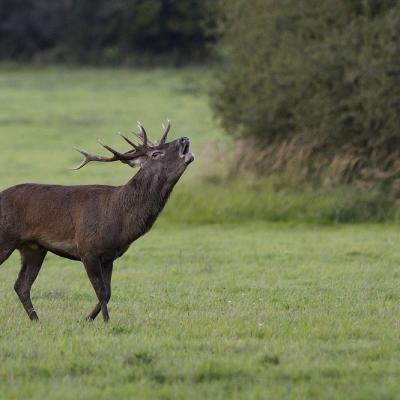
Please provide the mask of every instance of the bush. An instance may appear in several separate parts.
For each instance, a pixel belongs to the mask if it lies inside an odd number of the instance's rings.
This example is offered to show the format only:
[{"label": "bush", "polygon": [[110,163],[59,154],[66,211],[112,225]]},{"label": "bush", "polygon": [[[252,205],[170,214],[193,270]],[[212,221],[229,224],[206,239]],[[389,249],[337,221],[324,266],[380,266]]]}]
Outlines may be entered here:
[{"label": "bush", "polygon": [[319,149],[328,152],[337,151],[343,144],[359,147],[371,146],[382,139],[400,137],[400,2],[396,1],[354,0],[254,0],[250,2],[243,0],[220,3],[218,31],[221,38],[217,48],[219,62],[217,85],[213,93],[213,105],[216,113],[228,133],[237,137],[252,137],[267,143],[284,140],[300,135],[304,141],[318,143]]}]

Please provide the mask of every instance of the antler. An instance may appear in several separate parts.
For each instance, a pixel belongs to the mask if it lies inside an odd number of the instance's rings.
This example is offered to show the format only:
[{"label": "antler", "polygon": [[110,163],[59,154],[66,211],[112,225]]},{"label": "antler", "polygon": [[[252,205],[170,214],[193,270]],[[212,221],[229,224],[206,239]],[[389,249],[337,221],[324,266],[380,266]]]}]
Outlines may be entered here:
[{"label": "antler", "polygon": [[168,133],[170,129],[170,121],[171,120],[167,119],[167,126],[165,127],[163,123],[162,126],[164,130],[162,136],[158,142],[159,146],[160,145],[164,144],[167,138]]},{"label": "antler", "polygon": [[[143,146],[146,147],[150,146],[151,147],[156,147],[165,143],[171,126],[169,121],[171,120],[167,119],[167,125],[166,127],[163,123],[162,126],[164,130],[164,131],[159,141],[158,141],[154,143],[149,140],[147,136],[147,134],[142,124],[138,120],[139,133],[132,132],[143,142]],[[122,136],[128,143],[132,145],[132,142],[127,139],[126,137]]]},{"label": "antler", "polygon": [[121,153],[107,145],[98,140],[99,144],[112,153],[114,155],[111,157],[106,157],[98,155],[93,155],[85,151],[75,147],[75,150],[82,154],[84,156],[84,160],[76,167],[72,170],[79,170],[90,162],[92,161],[105,162],[110,162],[119,161],[124,162],[129,161],[142,155],[143,155],[143,150],[128,139],[124,137],[135,149],[135,151],[130,151],[125,153]]},{"label": "antler", "polygon": [[117,159],[114,155],[114,157],[109,157],[109,158],[97,155],[93,155],[89,153],[84,150],[83,150],[76,147],[73,148],[84,156],[84,160],[77,166],[71,169],[75,170],[79,170],[90,162],[92,161],[107,162],[117,161]]},{"label": "antler", "polygon": [[133,147],[136,151],[141,151],[140,146],[138,146],[138,145],[134,143],[129,139],[125,136],[121,134],[119,134],[125,141]]},{"label": "antler", "polygon": [[148,141],[147,134],[142,124],[138,121],[137,123],[140,131],[139,130],[139,134],[137,136],[142,139],[143,143],[143,146],[147,147]]},{"label": "antler", "polygon": [[98,143],[114,155],[111,157],[106,157],[98,155],[93,155],[85,151],[75,147],[75,150],[82,154],[84,157],[83,161],[72,170],[79,170],[90,162],[94,161],[103,162],[109,162],[120,161],[126,163],[126,162],[145,154],[150,149],[156,147],[165,143],[170,127],[170,121],[167,119],[167,126],[162,125],[164,130],[164,131],[159,141],[155,143],[155,144],[148,140],[147,134],[142,124],[138,121],[139,133],[134,133],[144,144],[137,144],[121,134],[119,135],[134,149],[125,153],[121,153],[100,141],[98,139]]},{"label": "antler", "polygon": [[117,159],[118,160],[122,161],[131,160],[134,153],[136,157],[138,155],[137,152],[131,153],[133,152],[121,153],[119,152],[109,146],[105,144],[100,140],[98,138],[98,143],[113,154]]}]

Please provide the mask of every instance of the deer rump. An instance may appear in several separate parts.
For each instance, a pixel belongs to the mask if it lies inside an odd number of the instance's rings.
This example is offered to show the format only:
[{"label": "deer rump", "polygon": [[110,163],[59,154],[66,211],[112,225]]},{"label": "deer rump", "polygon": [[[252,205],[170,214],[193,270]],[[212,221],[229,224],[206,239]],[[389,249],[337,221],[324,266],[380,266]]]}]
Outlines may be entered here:
[{"label": "deer rump", "polygon": [[77,150],[84,155],[84,161],[74,169],[79,169],[91,162],[110,162],[119,161],[132,167],[140,168],[134,177],[125,185],[116,187],[101,185],[69,186],[33,184],[24,184],[12,187],[0,193],[0,265],[17,249],[21,255],[21,269],[14,287],[30,319],[37,320],[38,316],[31,303],[30,291],[48,251],[65,258],[82,261],[99,301],[86,319],[93,320],[101,311],[105,322],[109,320],[107,304],[111,296],[111,279],[114,260],[124,254],[131,244],[150,229],[165,205],[174,187],[189,164],[195,159],[189,149],[190,141],[186,136],[166,144],[166,139],[170,126],[169,121],[160,140],[154,143],[149,141],[143,126],[139,124],[140,133],[136,135],[142,143],[134,143],[127,138],[123,137],[133,148],[122,154],[106,145],[101,144],[114,155],[109,157],[92,155],[82,150]]}]

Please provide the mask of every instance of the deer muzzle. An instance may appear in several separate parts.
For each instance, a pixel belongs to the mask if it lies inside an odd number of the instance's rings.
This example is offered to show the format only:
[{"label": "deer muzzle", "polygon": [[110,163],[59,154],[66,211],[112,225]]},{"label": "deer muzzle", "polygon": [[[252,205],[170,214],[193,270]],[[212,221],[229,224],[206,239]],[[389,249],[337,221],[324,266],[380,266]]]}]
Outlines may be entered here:
[{"label": "deer muzzle", "polygon": [[182,137],[180,140],[180,154],[181,158],[183,158],[185,163],[188,164],[194,161],[194,154],[190,152],[190,142],[189,138],[185,137]]}]

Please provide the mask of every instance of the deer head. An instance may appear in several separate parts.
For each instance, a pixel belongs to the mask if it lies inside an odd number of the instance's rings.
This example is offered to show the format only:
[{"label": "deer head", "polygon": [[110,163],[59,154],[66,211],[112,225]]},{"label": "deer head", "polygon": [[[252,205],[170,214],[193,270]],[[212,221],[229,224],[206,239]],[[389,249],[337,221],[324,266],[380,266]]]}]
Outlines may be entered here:
[{"label": "deer head", "polygon": [[142,124],[138,122],[139,133],[134,133],[140,142],[134,142],[122,134],[122,138],[133,148],[123,154],[98,140],[103,147],[114,155],[110,157],[106,157],[98,155],[93,155],[83,150],[76,148],[75,149],[84,156],[83,161],[73,170],[78,170],[93,161],[102,162],[110,162],[119,161],[132,167],[136,167],[149,168],[169,171],[179,175],[183,173],[187,166],[194,160],[194,155],[189,151],[190,141],[186,136],[171,142],[166,143],[167,136],[170,129],[170,122],[168,119],[167,126],[162,125],[164,130],[160,139],[154,143],[150,141]]}]

